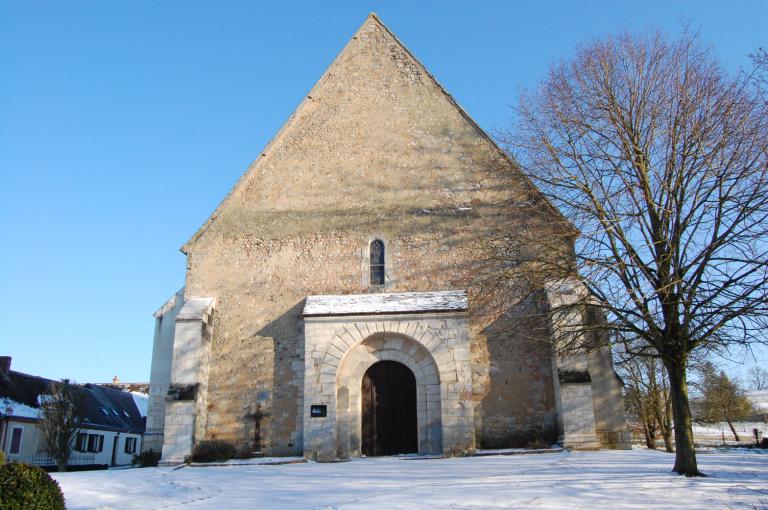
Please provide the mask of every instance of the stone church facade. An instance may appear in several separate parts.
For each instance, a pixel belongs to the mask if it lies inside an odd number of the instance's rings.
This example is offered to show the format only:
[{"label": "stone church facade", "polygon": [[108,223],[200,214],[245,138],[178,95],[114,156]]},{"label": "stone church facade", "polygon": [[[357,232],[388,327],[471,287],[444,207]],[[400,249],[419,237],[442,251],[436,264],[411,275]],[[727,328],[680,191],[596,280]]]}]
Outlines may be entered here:
[{"label": "stone church facade", "polygon": [[[145,449],[161,449],[164,462],[181,462],[199,440],[218,439],[234,443],[239,449],[273,455],[299,455],[318,460],[398,453],[465,455],[479,448],[515,447],[543,441],[578,448],[626,447],[628,443],[620,383],[613,370],[608,346],[562,359],[552,354],[551,342],[558,334],[538,313],[526,315],[525,305],[517,304],[515,313],[492,316],[474,313],[474,291],[459,268],[472,266],[471,246],[488,233],[488,218],[505,221],[525,231],[559,239],[554,223],[563,221],[544,204],[536,215],[511,207],[507,189],[489,169],[510,164],[505,155],[373,13],[199,231],[181,248],[187,257],[186,285],[155,313],[156,321]],[[550,302],[567,301],[577,290],[556,285],[544,291]],[[528,180],[511,170],[513,185],[533,201],[539,196]],[[562,236],[562,252],[571,253],[573,240]]]}]

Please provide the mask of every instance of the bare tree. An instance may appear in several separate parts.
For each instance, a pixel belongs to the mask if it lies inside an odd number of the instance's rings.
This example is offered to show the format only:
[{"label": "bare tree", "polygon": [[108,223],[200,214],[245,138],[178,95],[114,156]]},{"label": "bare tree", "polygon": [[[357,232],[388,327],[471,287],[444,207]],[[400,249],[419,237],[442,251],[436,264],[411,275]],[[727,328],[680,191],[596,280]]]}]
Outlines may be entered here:
[{"label": "bare tree", "polygon": [[667,452],[674,452],[672,437],[672,408],[668,380],[659,359],[651,357],[640,357],[629,355],[621,349],[616,352],[616,366],[626,385],[626,394],[627,404],[632,412],[637,418],[643,430],[647,447],[655,450],[657,433],[661,434]]},{"label": "bare tree", "polygon": [[61,382],[52,384],[48,394],[41,395],[41,421],[39,426],[44,440],[47,453],[57,462],[59,471],[65,471],[79,431],[83,422],[83,411],[81,397],[77,390],[76,386],[64,378]]},{"label": "bare tree", "polygon": [[748,373],[750,385],[751,388],[757,390],[768,390],[768,370],[762,367],[756,365],[749,369]]},{"label": "bare tree", "polygon": [[[547,279],[579,281],[587,290],[581,299],[562,305],[583,307],[590,304],[601,308],[608,320],[585,328],[610,328],[629,340],[624,347],[628,354],[659,359],[667,372],[673,416],[676,453],[674,471],[689,476],[700,476],[694,448],[687,381],[687,363],[692,356],[765,341],[764,325],[768,310],[768,242],[768,111],[765,92],[751,73],[728,74],[698,38],[686,33],[674,42],[657,33],[637,36],[626,33],[580,46],[572,60],[553,66],[539,88],[521,98],[514,130],[501,138],[520,166],[542,192],[580,231],[573,244],[574,265],[565,257],[537,257],[525,251],[520,235],[511,228],[488,244],[489,259],[500,266],[493,288],[527,279],[532,288]],[[549,251],[544,235],[536,241],[539,251],[558,253],[557,240]],[[550,310],[551,318],[566,316],[562,310]],[[571,336],[583,343],[584,333]]]},{"label": "bare tree", "polygon": [[750,56],[753,62],[755,70],[754,72],[755,78],[761,86],[768,86],[768,51],[764,48],[758,48],[758,50],[752,54]]}]

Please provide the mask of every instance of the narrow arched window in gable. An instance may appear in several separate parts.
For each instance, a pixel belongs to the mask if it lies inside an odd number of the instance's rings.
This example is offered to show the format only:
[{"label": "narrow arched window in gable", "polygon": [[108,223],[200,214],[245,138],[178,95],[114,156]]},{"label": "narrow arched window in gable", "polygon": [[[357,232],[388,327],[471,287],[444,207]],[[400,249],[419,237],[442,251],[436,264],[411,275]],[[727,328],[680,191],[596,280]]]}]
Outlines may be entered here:
[{"label": "narrow arched window in gable", "polygon": [[376,239],[370,243],[370,285],[383,285],[385,282],[385,259],[384,244],[382,240]]}]

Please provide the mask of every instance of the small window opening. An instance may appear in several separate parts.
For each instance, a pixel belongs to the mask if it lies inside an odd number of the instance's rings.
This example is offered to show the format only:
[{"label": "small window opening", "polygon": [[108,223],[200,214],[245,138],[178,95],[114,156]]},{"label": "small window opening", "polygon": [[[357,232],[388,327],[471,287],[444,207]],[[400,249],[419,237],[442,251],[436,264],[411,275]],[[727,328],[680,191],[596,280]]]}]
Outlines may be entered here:
[{"label": "small window opening", "polygon": [[371,285],[383,285],[385,282],[385,268],[384,264],[385,258],[384,245],[383,241],[376,239],[370,243],[370,281]]},{"label": "small window opening", "polygon": [[23,428],[13,428],[12,433],[10,452],[12,454],[16,454],[20,453],[22,434]]}]

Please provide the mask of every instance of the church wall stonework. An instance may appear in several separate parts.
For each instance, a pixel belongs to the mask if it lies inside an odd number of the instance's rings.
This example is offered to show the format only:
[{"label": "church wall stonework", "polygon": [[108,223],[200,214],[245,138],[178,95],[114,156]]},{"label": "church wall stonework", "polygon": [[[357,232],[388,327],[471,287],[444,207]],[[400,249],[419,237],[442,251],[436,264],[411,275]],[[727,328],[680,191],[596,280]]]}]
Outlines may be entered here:
[{"label": "church wall stonework", "polygon": [[160,452],[163,445],[163,435],[165,424],[166,404],[165,400],[170,383],[172,366],[175,326],[175,319],[184,302],[183,295],[183,289],[181,289],[164,304],[154,315],[156,320],[149,388],[148,411],[145,434],[142,443],[142,450]]},{"label": "church wall stonework", "polygon": [[[631,435],[627,426],[625,415],[623,391],[623,383],[614,369],[612,354],[609,341],[606,335],[596,335],[595,341],[599,347],[594,349],[589,354],[588,365],[592,383],[596,433],[603,447],[618,449],[631,449]],[[590,309],[588,312],[590,321],[605,321],[604,317],[595,309]]]},{"label": "church wall stonework", "polygon": [[[206,225],[182,249],[187,255],[186,296],[210,296],[217,301],[213,319],[204,426],[195,439],[220,439],[233,442],[241,449],[260,450],[269,455],[301,455],[304,449],[305,368],[305,324],[300,314],[307,295],[469,289],[472,304],[473,288],[465,276],[474,259],[470,249],[486,236],[493,224],[502,221],[521,234],[557,240],[550,214],[533,212],[529,205],[534,193],[525,177],[508,170],[501,185],[498,168],[510,164],[377,19],[369,18],[286,124],[241,179]],[[512,313],[497,318],[470,313],[468,351],[476,442],[481,446],[524,446],[534,440],[556,439],[555,391],[546,325],[524,317],[527,305],[519,305]],[[387,272],[384,286],[368,285],[368,247],[373,237],[385,241]],[[562,251],[571,250],[571,240],[562,238]],[[510,205],[510,188],[516,197]]]},{"label": "church wall stonework", "polygon": [[[451,314],[386,315],[324,318],[307,318],[305,328],[306,350],[304,392],[304,456],[316,460],[328,460],[361,455],[361,383],[365,371],[378,361],[395,361],[405,365],[415,374],[417,389],[418,448],[420,455],[466,455],[475,451],[474,409],[468,321],[467,313]],[[311,418],[310,407],[319,404],[328,406],[328,417]]]},{"label": "church wall stonework", "polygon": [[[339,269],[354,267],[362,238],[355,243],[345,237],[345,243],[314,243],[313,256],[297,254],[294,241],[270,256],[263,252],[255,252],[246,275],[275,280],[272,284],[243,289],[242,283],[217,278],[224,287],[218,292],[209,387],[207,437],[231,440],[244,448],[252,439],[256,418],[249,417],[257,408],[264,414],[259,423],[262,449],[270,454],[302,454],[302,417],[298,411],[304,384],[304,324],[299,316],[304,296],[317,293],[339,294],[359,292],[360,272]],[[552,438],[555,418],[550,357],[545,339],[533,340],[504,332],[506,321],[495,321],[492,325],[473,318],[471,330],[471,365],[477,409],[477,442],[485,446],[524,446],[540,437]],[[408,258],[401,249],[399,267],[424,266],[439,245],[435,241],[422,244],[416,251],[412,242]],[[389,291],[422,291],[454,287],[447,275],[436,285],[390,285]],[[269,269],[257,270],[266,262],[266,266],[283,265],[282,271],[269,274]],[[223,252],[218,264],[229,262]],[[231,282],[232,294],[222,292]],[[394,251],[399,243],[396,238],[391,244]],[[348,252],[346,260],[339,255]],[[291,275],[284,279],[277,274]]]},{"label": "church wall stonework", "polygon": [[180,462],[192,454],[195,438],[204,437],[207,415],[207,385],[210,363],[211,328],[214,301],[207,298],[193,298],[187,300],[175,317],[175,327],[169,390],[165,400],[165,422],[161,461],[165,463]]}]

